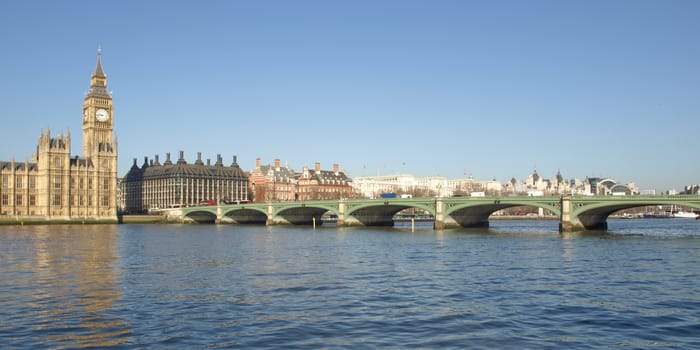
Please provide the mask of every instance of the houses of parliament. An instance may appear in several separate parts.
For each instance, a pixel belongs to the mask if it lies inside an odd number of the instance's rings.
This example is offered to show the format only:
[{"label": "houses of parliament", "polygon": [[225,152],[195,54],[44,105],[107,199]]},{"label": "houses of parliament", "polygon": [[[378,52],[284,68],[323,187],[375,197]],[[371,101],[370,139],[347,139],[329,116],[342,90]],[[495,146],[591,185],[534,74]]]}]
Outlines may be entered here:
[{"label": "houses of parliament", "polygon": [[111,95],[107,88],[107,79],[102,67],[100,50],[98,50],[97,64],[90,80],[90,87],[82,106],[82,157],[71,155],[71,136],[70,131],[53,136],[50,130],[41,130],[36,153],[32,157],[31,161],[0,161],[0,218],[16,217],[52,221],[64,221],[87,220],[106,222],[117,222],[117,139],[113,132],[114,122],[114,111]]}]

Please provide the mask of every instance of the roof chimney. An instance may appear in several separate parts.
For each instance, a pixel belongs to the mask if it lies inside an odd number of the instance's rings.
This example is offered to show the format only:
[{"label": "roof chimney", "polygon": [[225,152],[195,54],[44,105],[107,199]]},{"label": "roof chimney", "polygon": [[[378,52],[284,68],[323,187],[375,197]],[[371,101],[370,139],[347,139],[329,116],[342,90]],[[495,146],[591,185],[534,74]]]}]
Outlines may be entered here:
[{"label": "roof chimney", "polygon": [[316,162],[315,165],[315,170],[316,172],[320,172],[321,170],[320,162]]},{"label": "roof chimney", "polygon": [[274,162],[275,171],[279,171],[280,169],[280,159],[275,159]]},{"label": "roof chimney", "polygon": [[337,164],[333,164],[333,173],[334,171],[335,175],[338,175],[339,171],[339,165]]},{"label": "roof chimney", "polygon": [[261,159],[259,158],[260,157],[256,158],[256,169],[259,169],[261,164],[259,163],[261,163]]},{"label": "roof chimney", "polygon": [[177,162],[177,164],[187,164],[187,163],[184,157],[184,151],[179,151],[179,158]]}]

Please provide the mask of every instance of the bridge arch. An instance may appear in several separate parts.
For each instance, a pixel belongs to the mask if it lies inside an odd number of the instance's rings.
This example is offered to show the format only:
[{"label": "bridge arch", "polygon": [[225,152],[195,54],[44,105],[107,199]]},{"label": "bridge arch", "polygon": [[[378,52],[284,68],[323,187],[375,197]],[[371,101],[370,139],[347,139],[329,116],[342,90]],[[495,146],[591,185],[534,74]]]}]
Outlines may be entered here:
[{"label": "bridge arch", "polygon": [[324,213],[329,212],[338,215],[339,201],[303,201],[301,202],[288,202],[274,203],[271,208],[271,214],[267,224],[273,224],[314,225],[321,225],[322,221],[321,217]]},{"label": "bridge arch", "polygon": [[278,210],[272,218],[274,224],[312,225],[311,224],[321,225],[322,221],[321,217],[324,213],[329,212],[336,213],[336,210],[331,210],[327,208],[314,206],[299,206],[297,207],[290,207]]},{"label": "bridge arch", "polygon": [[273,216],[282,215],[296,209],[307,209],[311,211],[318,211],[323,210],[322,214],[329,211],[335,214],[338,214],[338,207],[337,202],[334,201],[329,203],[303,202],[290,202],[294,204],[281,205],[274,207],[272,212]]},{"label": "bridge arch", "polygon": [[598,198],[578,198],[572,201],[571,219],[574,228],[595,230],[607,228],[607,218],[616,211],[627,209],[648,206],[665,205],[690,207],[695,209],[700,210],[700,196],[694,196],[696,200],[687,200],[691,198],[686,196],[681,198],[670,196],[638,196],[622,197],[612,200],[608,196],[605,201]]},{"label": "bridge arch", "polygon": [[353,205],[351,210],[347,213],[351,215],[355,212],[362,209],[371,208],[375,208],[385,206],[391,206],[402,207],[402,209],[415,208],[424,210],[434,215],[435,213],[435,205],[434,200],[432,203],[416,202],[383,201],[379,200],[375,200],[371,202],[364,202],[360,204]]},{"label": "bridge arch", "polygon": [[369,201],[348,201],[346,204],[348,209],[345,213],[345,220],[344,225],[349,226],[392,226],[394,223],[393,218],[395,214],[403,210],[412,208],[424,210],[434,216],[436,212],[434,198],[423,198],[419,199],[389,199],[385,200],[377,199]]},{"label": "bridge arch", "polygon": [[488,227],[490,215],[499,210],[520,206],[537,207],[551,212],[559,218],[561,214],[560,201],[559,197],[528,197],[515,199],[507,197],[486,197],[467,201],[450,201],[446,202],[445,207],[443,223],[444,227],[448,227],[457,225],[463,227]]},{"label": "bridge arch", "polygon": [[244,206],[228,208],[223,213],[221,219],[223,223],[250,224],[265,224],[267,221],[267,215],[266,211],[262,208],[252,206],[248,207]]},{"label": "bridge arch", "polygon": [[183,213],[183,222],[190,223],[215,223],[217,220],[217,216],[216,209],[211,209],[202,207],[202,208],[193,209]]}]

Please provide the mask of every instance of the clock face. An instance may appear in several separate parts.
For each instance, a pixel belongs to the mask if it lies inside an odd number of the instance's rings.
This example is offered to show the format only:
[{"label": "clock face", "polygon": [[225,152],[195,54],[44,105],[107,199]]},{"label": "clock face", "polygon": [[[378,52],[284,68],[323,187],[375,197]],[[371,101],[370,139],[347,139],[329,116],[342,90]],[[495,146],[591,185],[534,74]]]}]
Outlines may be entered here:
[{"label": "clock face", "polygon": [[108,120],[109,118],[108,112],[104,109],[98,109],[96,112],[96,119],[100,122],[104,122]]}]

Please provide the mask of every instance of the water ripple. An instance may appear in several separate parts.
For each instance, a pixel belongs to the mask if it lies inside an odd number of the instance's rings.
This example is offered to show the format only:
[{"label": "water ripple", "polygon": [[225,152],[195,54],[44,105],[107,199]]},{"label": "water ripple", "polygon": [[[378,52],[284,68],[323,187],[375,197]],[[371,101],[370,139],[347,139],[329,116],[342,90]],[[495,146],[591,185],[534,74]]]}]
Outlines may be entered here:
[{"label": "water ripple", "polygon": [[325,229],[187,225],[144,226],[0,228],[0,343],[10,348],[63,348],[86,347],[144,348],[382,348],[520,349],[525,348],[698,348],[700,301],[700,242],[690,222],[647,227],[630,221],[611,223],[611,231],[605,234],[586,233],[563,238],[544,222],[499,222],[490,230],[457,230],[440,233],[376,229]]}]

